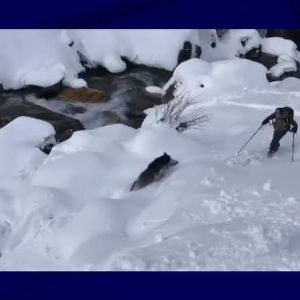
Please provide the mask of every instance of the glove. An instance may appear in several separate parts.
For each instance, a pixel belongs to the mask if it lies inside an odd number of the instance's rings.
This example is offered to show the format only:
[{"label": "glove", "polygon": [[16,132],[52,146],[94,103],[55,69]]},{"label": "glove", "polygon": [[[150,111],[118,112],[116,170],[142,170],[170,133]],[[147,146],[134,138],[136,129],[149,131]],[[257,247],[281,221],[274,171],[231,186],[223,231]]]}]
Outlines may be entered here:
[{"label": "glove", "polygon": [[262,121],[262,125],[264,125],[268,124],[268,119],[267,121],[266,119]]},{"label": "glove", "polygon": [[290,131],[291,132],[295,134],[297,133],[297,127],[294,126]]}]

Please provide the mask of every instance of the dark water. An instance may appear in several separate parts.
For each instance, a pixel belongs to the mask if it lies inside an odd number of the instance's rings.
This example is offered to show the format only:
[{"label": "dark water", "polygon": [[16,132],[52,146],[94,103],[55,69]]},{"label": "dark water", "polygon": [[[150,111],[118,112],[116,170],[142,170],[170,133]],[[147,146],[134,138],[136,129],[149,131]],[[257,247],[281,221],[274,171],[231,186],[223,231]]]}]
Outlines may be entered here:
[{"label": "dark water", "polygon": [[128,69],[124,72],[116,74],[112,74],[103,69],[92,70],[82,76],[87,81],[90,88],[94,88],[102,90],[111,96],[108,104],[113,111],[121,111],[128,120],[130,125],[134,127],[140,127],[138,117],[136,121],[134,116],[140,116],[144,110],[157,104],[161,104],[161,99],[156,95],[150,94],[144,89],[148,86],[156,86],[163,87],[166,82],[168,81],[172,74],[172,73],[161,69],[148,67],[148,66],[128,64]]},{"label": "dark water", "polygon": [[[2,127],[15,118],[22,115],[38,118],[49,122],[53,124],[60,137],[60,141],[69,137],[73,131],[79,130],[83,128],[89,129],[101,126],[107,124],[107,116],[110,116],[110,123],[120,122],[136,128],[139,128],[145,116],[143,111],[148,108],[161,103],[161,97],[146,92],[145,87],[153,85],[161,87],[168,81],[171,76],[171,72],[156,68],[139,65],[128,64],[127,70],[123,72],[115,74],[110,73],[102,68],[91,69],[79,75],[86,80],[89,88],[95,88],[103,91],[109,96],[109,100],[105,103],[67,103],[55,95],[63,88],[60,83],[53,87],[47,88],[43,88],[31,86],[23,89],[11,91],[2,91],[0,95],[0,126]],[[116,113],[121,119],[116,121],[112,118]]]}]

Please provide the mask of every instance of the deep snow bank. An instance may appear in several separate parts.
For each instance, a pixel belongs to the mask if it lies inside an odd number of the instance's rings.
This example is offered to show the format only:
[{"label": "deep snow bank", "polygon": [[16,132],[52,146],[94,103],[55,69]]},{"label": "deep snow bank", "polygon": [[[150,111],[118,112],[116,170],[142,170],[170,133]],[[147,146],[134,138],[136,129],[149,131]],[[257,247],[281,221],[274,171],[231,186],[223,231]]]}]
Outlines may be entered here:
[{"label": "deep snow bank", "polygon": [[80,57],[85,59],[87,64],[92,67],[99,65],[103,66],[111,72],[122,72],[126,67],[123,57],[135,63],[172,70],[176,67],[179,52],[186,40],[192,44],[192,57],[195,57],[196,45],[200,46],[202,51],[201,58],[208,61],[219,59],[231,58],[244,53],[259,44],[260,40],[257,30],[231,30],[222,41],[218,40],[215,30],[207,29],[203,30],[7,30],[0,31],[0,39],[2,46],[0,50],[0,82],[5,89],[17,89],[27,85],[50,86],[62,80],[66,86],[81,87],[87,84],[76,76],[84,69],[80,62]]},{"label": "deep snow bank", "polygon": [[205,44],[213,32],[209,30],[198,31],[196,30],[81,30],[70,32],[71,39],[75,41],[78,46],[79,51],[83,54],[92,65],[102,65],[111,72],[117,72],[124,71],[126,67],[125,63],[120,57],[124,57],[133,62],[166,69],[171,70],[176,66],[178,54],[183,45],[184,41],[189,41],[193,44]]},{"label": "deep snow bank", "polygon": [[200,46],[202,51],[201,59],[210,62],[218,60],[230,59],[246,54],[249,50],[262,46],[262,51],[278,56],[278,64],[270,70],[271,74],[278,76],[287,71],[296,71],[296,63],[299,59],[295,44],[291,41],[280,38],[261,38],[255,29],[234,29],[227,32],[222,39],[218,40],[215,30],[208,29],[198,30],[192,30],[4,30],[0,31],[0,40],[2,44],[0,51],[0,82],[5,89],[17,89],[29,85],[35,85],[43,87],[51,86],[61,81],[67,86],[78,87],[86,86],[86,82],[78,78],[78,74],[85,69],[81,64],[80,58],[84,58],[89,67],[94,67],[100,65],[105,67],[111,72],[120,72],[126,70],[126,64],[121,58],[125,58],[135,63],[172,70],[176,67],[179,53],[185,41],[189,41],[192,45],[191,57],[195,57],[195,47]]},{"label": "deep snow bank", "polygon": [[[43,122],[26,118],[11,123],[0,131],[1,141],[6,152],[0,152],[0,162],[16,171],[0,175],[0,270],[7,270],[232,270],[300,270],[299,242],[300,228],[299,223],[300,203],[298,177],[300,157],[298,136],[295,140],[295,162],[291,163],[291,135],[287,135],[282,141],[278,156],[266,161],[265,156],[272,134],[272,129],[268,127],[261,131],[240,156],[234,154],[260,124],[262,120],[278,106],[289,105],[295,109],[296,121],[300,114],[298,80],[260,85],[260,78],[266,71],[259,65],[238,60],[209,64],[196,60],[194,70],[204,70],[212,84],[210,90],[214,90],[214,96],[202,93],[196,105],[205,106],[206,112],[211,115],[210,120],[201,130],[187,130],[180,134],[166,122],[157,122],[156,108],[149,109],[142,127],[136,130],[120,124],[76,132],[70,139],[54,147],[49,157],[41,153],[26,160],[26,151],[38,151],[37,146],[53,133],[53,129]],[[180,162],[164,179],[136,192],[128,192],[132,183],[148,163],[165,151]],[[197,81],[188,82],[192,79],[188,62],[182,65],[184,84],[194,92],[198,91]],[[226,73],[242,76],[241,81],[221,80],[224,62]],[[12,150],[19,151],[14,161],[8,161],[7,156]],[[230,87],[230,94],[224,95],[227,83]]]},{"label": "deep snow bank", "polygon": [[[272,133],[271,129],[264,130],[240,157],[233,154],[268,113],[288,99],[288,104],[295,103],[297,97],[274,87],[269,92],[248,90],[242,95],[238,93],[226,101],[207,103],[206,110],[212,114],[210,122],[200,131],[190,130],[180,134],[166,124],[156,122],[155,109],[150,109],[142,128],[135,130],[122,125],[115,125],[77,132],[67,141],[54,147],[50,155],[43,160],[36,161],[39,165],[38,169],[13,179],[8,176],[0,181],[2,239],[0,269],[5,270],[19,269],[116,270],[184,270],[299,269],[299,246],[296,241],[299,234],[299,191],[297,181],[299,155],[296,151],[295,164],[290,164],[289,136],[282,141],[282,148],[277,159],[267,161],[263,159]],[[133,193],[128,191],[132,182],[151,160],[165,151],[180,161],[179,165],[161,181]],[[288,176],[287,180],[282,180],[281,172]],[[300,106],[294,105],[298,116]],[[296,150],[300,145],[296,139]]]},{"label": "deep snow bank", "polygon": [[65,31],[59,30],[0,30],[1,47],[0,54],[0,81],[5,89],[17,89],[27,85],[36,85],[44,87],[52,85],[63,79],[66,85],[77,86],[85,85],[82,80],[77,79],[77,74],[83,70],[76,53],[76,49],[69,47],[65,37]]},{"label": "deep snow bank", "polygon": [[203,37],[209,39],[211,35],[211,30],[200,31],[194,30],[1,30],[0,37],[2,46],[0,52],[0,81],[5,89],[17,89],[30,84],[44,87],[52,85],[62,80],[65,85],[77,87],[86,85],[84,81],[77,78],[77,74],[84,69],[80,63],[79,51],[86,58],[91,66],[101,65],[113,72],[121,72],[127,67],[120,57],[125,57],[134,62],[169,69],[176,67],[178,53],[185,39],[194,43],[199,43]]}]

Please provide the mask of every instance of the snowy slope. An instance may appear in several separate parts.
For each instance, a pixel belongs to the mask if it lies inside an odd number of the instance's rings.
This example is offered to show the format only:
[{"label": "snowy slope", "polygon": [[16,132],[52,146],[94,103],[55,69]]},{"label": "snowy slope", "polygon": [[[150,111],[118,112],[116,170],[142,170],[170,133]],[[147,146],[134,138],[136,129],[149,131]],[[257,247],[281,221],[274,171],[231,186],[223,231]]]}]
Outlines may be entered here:
[{"label": "snowy slope", "polygon": [[[278,106],[291,105],[295,110],[295,117],[297,121],[300,116],[299,79],[271,83],[260,81],[266,70],[254,63],[233,60],[206,65],[211,71],[206,78],[212,84],[200,90],[197,106],[204,106],[211,119],[201,130],[187,130],[180,134],[166,123],[157,122],[156,109],[149,109],[142,127],[136,130],[119,124],[77,132],[68,141],[54,147],[48,158],[41,154],[34,160],[36,164],[20,174],[16,171],[0,178],[1,270],[229,270],[299,270],[300,266],[300,190],[298,179],[300,159],[298,134],[295,141],[295,162],[291,163],[291,134],[284,137],[278,155],[271,160],[266,160],[266,154],[272,134],[272,127],[266,126],[240,155],[235,155],[239,148],[260,125],[262,120]],[[180,162],[162,181],[135,192],[128,192],[132,183],[149,162],[165,151]],[[21,144],[11,143],[8,138],[2,141],[2,149],[37,149],[42,140],[53,133],[50,128],[35,120],[23,121],[18,125],[16,120],[0,131],[4,136],[10,127],[40,128],[35,138],[25,134]],[[193,78],[193,71],[188,62],[179,66],[173,76],[184,73],[187,85],[192,93],[195,81],[189,82],[188,77]],[[244,74],[234,85],[234,80],[222,81],[215,75],[226,69],[227,79],[231,75]],[[7,161],[7,153],[0,152],[1,165]],[[198,67],[204,69],[202,61],[198,61]]]}]

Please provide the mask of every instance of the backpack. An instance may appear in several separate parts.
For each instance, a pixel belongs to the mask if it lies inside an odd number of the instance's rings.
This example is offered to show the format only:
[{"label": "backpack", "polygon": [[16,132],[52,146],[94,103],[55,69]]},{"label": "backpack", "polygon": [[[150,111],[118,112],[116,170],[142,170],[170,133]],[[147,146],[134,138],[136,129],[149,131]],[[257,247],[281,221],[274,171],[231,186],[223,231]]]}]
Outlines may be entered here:
[{"label": "backpack", "polygon": [[283,107],[281,108],[277,108],[275,112],[275,120],[273,121],[273,125],[275,130],[288,130],[290,129],[290,125],[293,120],[294,116],[294,112],[292,108],[288,107]]}]

